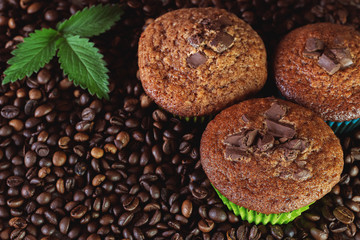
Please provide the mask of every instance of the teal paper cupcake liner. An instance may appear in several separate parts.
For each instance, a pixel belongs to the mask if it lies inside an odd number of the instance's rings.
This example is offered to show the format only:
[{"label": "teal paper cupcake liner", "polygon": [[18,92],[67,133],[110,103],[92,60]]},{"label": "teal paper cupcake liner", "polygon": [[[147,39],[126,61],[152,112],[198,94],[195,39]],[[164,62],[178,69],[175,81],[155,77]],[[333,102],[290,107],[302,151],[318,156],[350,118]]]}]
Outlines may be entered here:
[{"label": "teal paper cupcake liner", "polygon": [[[360,126],[360,118],[356,119],[350,120],[349,121],[337,122],[329,121],[325,121],[331,128],[334,132],[334,133],[338,135],[342,135],[350,132],[356,128]],[[280,91],[278,89],[277,93],[278,93],[277,97],[278,97],[285,100],[287,99],[282,95]]]},{"label": "teal paper cupcake liner", "polygon": [[355,129],[355,128],[360,126],[360,118],[352,120],[341,122],[326,121],[327,124],[331,127],[335,134],[340,135],[347,133]]},{"label": "teal paper cupcake liner", "polygon": [[292,221],[297,217],[301,215],[301,213],[309,209],[309,207],[311,204],[296,210],[287,213],[275,214],[264,214],[238,206],[230,201],[224,196],[214,187],[215,190],[218,195],[222,201],[228,208],[231,211],[233,211],[235,215],[240,216],[242,220],[246,220],[250,223],[261,224],[265,225],[269,223],[273,225],[280,224],[286,224]]}]

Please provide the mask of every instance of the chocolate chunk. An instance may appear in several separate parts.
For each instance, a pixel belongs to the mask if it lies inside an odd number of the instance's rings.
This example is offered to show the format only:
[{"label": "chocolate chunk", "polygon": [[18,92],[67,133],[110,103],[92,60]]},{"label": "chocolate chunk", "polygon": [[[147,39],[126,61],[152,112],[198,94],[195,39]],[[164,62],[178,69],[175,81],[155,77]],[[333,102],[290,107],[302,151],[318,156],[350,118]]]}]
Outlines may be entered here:
[{"label": "chocolate chunk", "polygon": [[318,59],[320,57],[321,53],[319,52],[311,52],[304,50],[306,51],[302,51],[304,52],[302,53],[304,57],[310,58],[313,59]]},{"label": "chocolate chunk", "polygon": [[283,106],[282,106],[277,103],[273,103],[270,108],[265,112],[265,116],[269,119],[276,121],[279,120],[285,115],[286,111]]},{"label": "chocolate chunk", "polygon": [[247,123],[248,121],[249,123],[249,121],[248,117],[244,114],[243,116],[242,114],[242,120]]},{"label": "chocolate chunk", "polygon": [[221,15],[218,20],[221,25],[221,27],[225,27],[233,24],[232,23],[232,22],[228,17]]},{"label": "chocolate chunk", "polygon": [[306,149],[306,144],[304,140],[300,139],[295,139],[291,140],[282,145],[284,147],[288,149],[294,150],[298,150],[303,151]]},{"label": "chocolate chunk", "polygon": [[258,133],[258,130],[255,130],[247,132],[246,137],[245,135],[246,141],[246,146],[250,147],[254,143]]},{"label": "chocolate chunk", "polygon": [[301,167],[299,168],[304,168],[305,167],[307,162],[305,161],[296,161],[297,166]]},{"label": "chocolate chunk", "polygon": [[238,147],[240,146],[242,141],[245,136],[243,133],[236,133],[238,134],[231,135],[224,139],[224,143],[232,146],[238,146]]},{"label": "chocolate chunk", "polygon": [[203,25],[205,29],[218,31],[219,30],[221,29],[221,23],[218,21],[211,21],[211,20],[207,18],[200,20],[200,24],[202,24]]},{"label": "chocolate chunk", "polygon": [[196,48],[197,48],[203,43],[204,39],[200,34],[197,34],[190,36],[187,40],[191,46],[195,47]]},{"label": "chocolate chunk", "polygon": [[336,59],[335,55],[330,53],[326,53],[324,52],[320,57],[318,61],[318,65],[324,69],[329,75],[332,75],[340,69],[341,65]]},{"label": "chocolate chunk", "polygon": [[263,138],[259,138],[258,143],[257,141],[257,146],[262,152],[266,151],[270,149],[274,146],[274,142],[275,140],[273,136],[269,134],[266,134]]},{"label": "chocolate chunk", "polygon": [[304,169],[300,171],[294,175],[294,179],[296,180],[303,181],[309,179],[312,175],[310,171],[306,169]]},{"label": "chocolate chunk", "polygon": [[269,119],[266,119],[265,122],[268,129],[268,133],[275,137],[283,138],[283,137],[291,139],[292,138],[293,138],[296,132],[293,125],[288,124],[284,123],[276,122]]},{"label": "chocolate chunk", "polygon": [[333,49],[330,49],[330,50],[335,56],[337,60],[341,65],[343,68],[351,66],[353,63],[353,61],[349,50],[344,48],[337,48]]},{"label": "chocolate chunk", "polygon": [[306,51],[310,52],[314,52],[319,50],[323,50],[324,48],[324,42],[322,40],[315,38],[309,38],[306,40],[305,49]]},{"label": "chocolate chunk", "polygon": [[246,152],[237,147],[227,146],[225,150],[225,156],[226,158],[230,158],[232,160],[239,160],[244,157],[248,157],[247,156]]},{"label": "chocolate chunk", "polygon": [[288,161],[294,161],[297,157],[299,153],[299,150],[294,150],[285,148],[284,153],[285,151],[285,159]]},{"label": "chocolate chunk", "polygon": [[201,65],[205,63],[207,59],[206,55],[202,52],[198,52],[193,54],[192,54],[188,57],[187,57],[186,61],[190,67],[195,68],[196,68]]},{"label": "chocolate chunk", "polygon": [[234,39],[232,36],[225,32],[220,32],[216,34],[216,35],[210,43],[210,47],[216,52],[221,53],[228,49],[232,47],[234,40]]}]

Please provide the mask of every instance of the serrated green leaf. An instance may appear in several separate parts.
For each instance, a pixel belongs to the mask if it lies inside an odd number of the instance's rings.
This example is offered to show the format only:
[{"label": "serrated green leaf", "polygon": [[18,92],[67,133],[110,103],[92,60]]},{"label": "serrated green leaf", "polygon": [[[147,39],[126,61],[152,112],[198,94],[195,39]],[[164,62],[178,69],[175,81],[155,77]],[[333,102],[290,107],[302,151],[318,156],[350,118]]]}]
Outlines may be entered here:
[{"label": "serrated green leaf", "polygon": [[30,37],[24,38],[24,42],[19,44],[16,49],[12,50],[13,57],[8,61],[9,67],[4,71],[5,77],[2,84],[6,84],[24,78],[25,76],[29,76],[33,73],[36,72],[47,63],[55,56],[56,52],[56,41],[58,37],[58,32],[53,29],[44,29],[38,30],[28,36]]},{"label": "serrated green leaf", "polygon": [[73,81],[76,86],[80,85],[83,88],[88,90],[91,94],[96,94],[100,98],[104,97],[108,99],[108,94],[109,90],[108,85],[108,76],[107,74],[108,70],[102,56],[92,42],[87,39],[76,36],[61,37],[57,42],[59,62],[61,67],[66,75],[68,75],[69,80]]},{"label": "serrated green leaf", "polygon": [[110,29],[113,24],[118,21],[123,13],[122,8],[118,5],[111,5],[99,5],[88,8],[84,8],[83,10],[78,12],[57,26],[58,30],[65,35],[78,35],[81,37],[90,37],[98,35]]}]

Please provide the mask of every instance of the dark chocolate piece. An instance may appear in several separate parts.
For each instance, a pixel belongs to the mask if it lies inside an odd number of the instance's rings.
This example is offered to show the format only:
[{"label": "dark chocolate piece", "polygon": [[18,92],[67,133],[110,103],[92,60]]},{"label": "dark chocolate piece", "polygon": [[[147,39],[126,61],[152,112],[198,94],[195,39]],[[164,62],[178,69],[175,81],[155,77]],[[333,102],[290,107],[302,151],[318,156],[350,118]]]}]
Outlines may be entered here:
[{"label": "dark chocolate piece", "polygon": [[315,38],[309,38],[306,40],[305,49],[306,51],[310,52],[314,52],[319,50],[323,50],[324,48],[324,42],[322,40]]},{"label": "dark chocolate piece", "polygon": [[195,35],[190,36],[187,40],[191,46],[192,46],[196,48],[200,47],[200,45],[204,42],[204,38],[199,34],[195,34]]},{"label": "dark chocolate piece", "polygon": [[221,53],[228,49],[232,47],[234,40],[234,39],[232,36],[225,32],[220,32],[216,34],[216,35],[210,43],[210,47],[216,52]]},{"label": "dark chocolate piece", "polygon": [[226,158],[230,158],[232,160],[238,160],[242,158],[243,157],[247,157],[247,156],[246,152],[237,147],[227,146],[225,150],[225,156]]},{"label": "dark chocolate piece", "polygon": [[353,63],[353,61],[349,50],[344,48],[336,48],[334,49],[330,49],[330,50],[335,56],[337,60],[341,65],[342,68],[348,67],[352,65]]},{"label": "dark chocolate piece", "polygon": [[294,150],[285,148],[284,150],[285,152],[285,159],[288,161],[294,161],[297,157],[299,153],[299,150]]},{"label": "dark chocolate piece", "polygon": [[282,146],[288,149],[304,151],[306,148],[306,144],[304,140],[300,139],[294,139],[287,142],[282,145]]},{"label": "dark chocolate piece", "polygon": [[291,139],[292,138],[295,136],[296,132],[293,125],[288,124],[284,123],[276,122],[269,119],[266,119],[265,121],[268,131],[268,133],[275,137],[284,138],[284,137],[287,138]]},{"label": "dark chocolate piece", "polygon": [[221,29],[221,23],[218,21],[211,21],[210,19],[206,18],[202,20],[201,19],[200,24],[202,24],[203,25],[205,29],[217,31]]},{"label": "dark chocolate piece", "polygon": [[246,136],[242,133],[236,133],[238,134],[231,135],[224,139],[224,143],[232,146],[237,146],[239,147],[241,143],[242,139]]},{"label": "dark chocolate piece", "polygon": [[227,17],[223,15],[221,15],[218,20],[221,25],[221,27],[225,27],[231,25],[232,23],[232,21]]},{"label": "dark chocolate piece", "polygon": [[262,152],[266,151],[270,149],[274,146],[274,142],[275,140],[273,136],[269,134],[266,134],[263,138],[259,138],[258,143],[257,141],[257,146]]},{"label": "dark chocolate piece", "polygon": [[335,56],[335,60],[333,56],[332,56],[333,54],[326,53],[324,52],[320,57],[318,61],[318,65],[324,69],[329,75],[332,75],[340,69],[341,65],[341,64],[337,62],[336,58]]},{"label": "dark chocolate piece", "polygon": [[280,105],[277,103],[273,103],[270,108],[265,113],[266,118],[276,121],[281,119],[285,114],[286,112],[284,108]]},{"label": "dark chocolate piece", "polygon": [[313,52],[310,52],[305,50],[305,51],[302,52],[303,56],[309,58],[313,59],[317,59],[319,58],[321,54],[320,52],[315,52],[317,51]]},{"label": "dark chocolate piece", "polygon": [[202,52],[198,52],[193,54],[192,54],[188,57],[187,57],[186,61],[190,67],[195,68],[196,68],[201,65],[205,63],[207,59],[206,55]]},{"label": "dark chocolate piece", "polygon": [[249,122],[249,120],[247,116],[246,115],[242,115],[242,120],[245,122]]},{"label": "dark chocolate piece", "polygon": [[303,181],[309,179],[312,175],[310,171],[306,169],[304,169],[300,171],[294,175],[294,179],[297,180]]},{"label": "dark chocolate piece", "polygon": [[246,146],[250,147],[254,143],[258,133],[258,130],[253,130],[248,132],[247,132],[246,136],[245,136],[247,140],[246,141]]}]

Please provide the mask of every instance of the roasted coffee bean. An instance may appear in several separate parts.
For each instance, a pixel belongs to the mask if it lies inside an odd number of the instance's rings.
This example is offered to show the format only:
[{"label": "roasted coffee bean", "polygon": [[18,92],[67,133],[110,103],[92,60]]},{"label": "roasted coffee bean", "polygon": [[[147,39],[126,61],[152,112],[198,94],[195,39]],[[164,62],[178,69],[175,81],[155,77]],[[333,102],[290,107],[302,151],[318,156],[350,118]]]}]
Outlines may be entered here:
[{"label": "roasted coffee bean", "polygon": [[206,233],[211,231],[214,227],[214,222],[211,220],[207,219],[203,219],[198,222],[198,226],[199,230]]},{"label": "roasted coffee bean", "polygon": [[225,211],[220,208],[216,207],[214,207],[210,209],[208,214],[209,218],[216,222],[225,222],[227,220],[227,216],[225,212]]},{"label": "roasted coffee bean", "polygon": [[339,206],[334,209],[333,213],[337,220],[345,224],[349,224],[353,222],[355,217],[353,212],[346,207],[344,206]]},{"label": "roasted coffee bean", "polygon": [[182,214],[187,218],[189,218],[191,216],[193,208],[192,202],[190,200],[186,200],[182,203],[181,210]]},{"label": "roasted coffee bean", "polygon": [[16,176],[12,176],[6,179],[8,180],[6,181],[8,186],[12,188],[12,187],[16,187],[20,185],[24,182],[24,179],[20,178],[22,177]]},{"label": "roasted coffee bean", "polygon": [[130,212],[126,212],[122,214],[119,218],[118,222],[119,226],[123,227],[129,224],[132,220],[134,216],[134,214]]},{"label": "roasted coffee bean", "polygon": [[328,239],[328,233],[327,233],[316,228],[311,228],[310,231],[311,235],[317,240],[324,240]]},{"label": "roasted coffee bean", "polygon": [[18,116],[20,112],[20,110],[16,107],[11,105],[7,105],[2,108],[0,113],[2,117],[6,118],[7,119],[12,119]]}]

